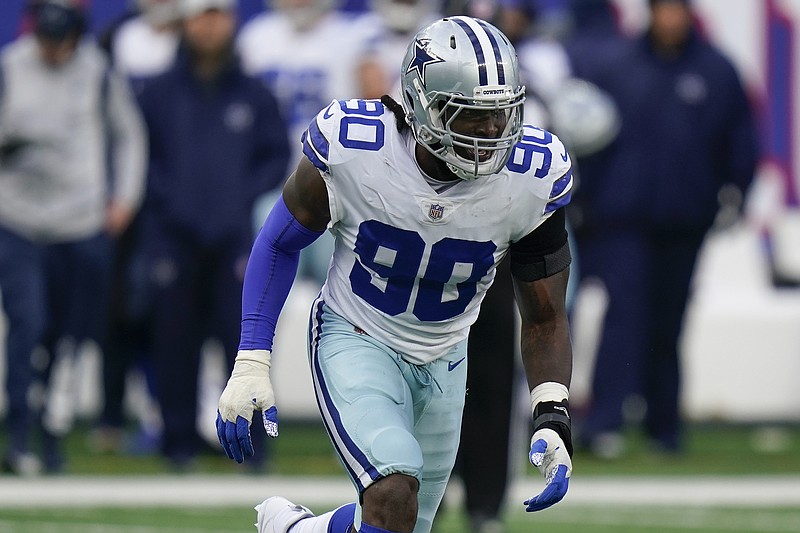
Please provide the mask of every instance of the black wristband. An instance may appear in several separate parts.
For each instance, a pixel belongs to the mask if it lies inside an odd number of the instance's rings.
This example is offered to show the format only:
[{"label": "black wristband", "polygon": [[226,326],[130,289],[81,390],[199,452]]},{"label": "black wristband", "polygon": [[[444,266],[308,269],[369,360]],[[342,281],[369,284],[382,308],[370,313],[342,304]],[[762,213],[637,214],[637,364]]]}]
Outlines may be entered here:
[{"label": "black wristband", "polygon": [[569,413],[569,409],[568,400],[558,402],[550,401],[537,403],[533,413],[533,431],[544,428],[551,429],[557,433],[563,441],[570,457],[573,455],[573,446],[571,436],[571,419]]}]

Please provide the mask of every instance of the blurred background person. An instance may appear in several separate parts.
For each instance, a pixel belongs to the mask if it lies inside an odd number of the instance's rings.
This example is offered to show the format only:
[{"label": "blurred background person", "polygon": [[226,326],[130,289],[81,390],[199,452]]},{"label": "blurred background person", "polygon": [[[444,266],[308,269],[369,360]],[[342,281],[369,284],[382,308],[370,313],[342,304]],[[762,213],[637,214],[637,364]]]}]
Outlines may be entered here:
[{"label": "blurred background person", "polygon": [[443,16],[439,9],[441,2],[433,0],[370,0],[369,6],[376,19],[376,23],[381,29],[378,33],[382,36],[377,42],[372,61],[376,62],[381,74],[382,84],[385,89],[381,92],[395,96],[399,94],[400,67],[409,43],[419,29]]},{"label": "blurred background person", "polygon": [[179,0],[135,0],[134,9],[124,14],[114,23],[102,32],[101,43],[109,53],[115,67],[129,77],[136,91],[143,80],[158,75],[166,71],[173,63],[179,41]]},{"label": "blurred background person", "polygon": [[[140,243],[140,225],[137,217],[116,241],[106,341],[102,351],[102,368],[103,402],[97,428],[92,432],[90,442],[93,449],[100,452],[116,452],[149,453],[157,449],[163,425],[157,401],[149,345],[150,318],[153,303],[147,284],[145,260]],[[100,43],[107,52],[116,70],[127,76],[135,92],[140,91],[146,80],[163,73],[173,64],[178,45],[180,24],[179,0],[136,0],[134,7],[101,33]],[[130,404],[139,429],[128,443],[125,431],[128,419],[125,409],[126,397],[135,398]]]},{"label": "blurred background person", "polygon": [[[362,13],[345,12],[338,10],[340,0],[267,0],[270,8],[245,23],[241,30],[237,43],[245,70],[265,81],[277,98],[289,128],[291,168],[301,159],[301,135],[319,111],[338,98],[381,98],[385,88],[382,71],[374,60],[376,46],[380,39],[380,26],[376,25],[373,18]],[[301,254],[300,276],[320,286],[325,277],[329,261],[333,251],[333,238],[327,233]],[[255,224],[259,227],[277,197],[271,195],[258,204]]]},{"label": "blurred background person", "polygon": [[441,10],[445,16],[467,15],[489,21],[493,21],[497,17],[499,5],[499,0],[443,0]]},{"label": "blurred background person", "polygon": [[266,0],[271,7],[244,24],[240,32],[237,45],[246,71],[264,80],[277,97],[291,131],[292,159],[294,163],[300,159],[301,135],[315,115],[334,99],[348,97],[379,98],[382,94],[383,84],[380,72],[372,66],[371,58],[380,36],[372,18],[336,10],[338,0]]},{"label": "blurred background person", "polygon": [[[164,425],[162,449],[171,466],[178,469],[190,468],[202,444],[197,431],[198,373],[203,345],[210,338],[218,340],[231,370],[238,345],[243,274],[253,239],[253,202],[261,195],[283,183],[287,169],[289,149],[286,127],[274,97],[260,80],[245,75],[233,47],[236,28],[236,4],[234,0],[181,0],[182,41],[173,69],[147,82],[139,98],[152,143],[147,194],[142,216],[143,238],[155,302],[152,319],[152,349]],[[264,464],[265,452],[263,439],[258,445],[259,456],[254,465]]]},{"label": "blurred background person", "polygon": [[468,339],[468,360],[467,391],[461,429],[461,438],[456,463],[456,475],[463,481],[465,506],[471,533],[499,533],[505,530],[502,513],[511,472],[509,460],[511,453],[511,423],[519,414],[514,405],[520,375],[516,364],[518,325],[509,261],[505,260],[498,265],[495,282],[484,298],[479,317],[471,327]]},{"label": "blurred background person", "polygon": [[608,301],[595,361],[589,405],[579,429],[581,442],[597,455],[610,458],[623,454],[624,407],[627,400],[639,394],[645,401],[644,430],[655,449],[670,453],[681,451],[680,378],[678,343],[697,255],[720,209],[720,192],[726,186],[734,187],[741,199],[752,179],[757,159],[756,131],[745,91],[732,64],[701,36],[694,24],[689,0],[649,0],[651,20],[645,33],[629,42],[604,32],[570,50],[575,73],[597,84],[614,98],[622,120],[619,135],[607,149],[578,160],[581,180],[574,197],[574,219],[582,279],[598,283],[606,290]]},{"label": "blurred background person", "polygon": [[[146,139],[138,109],[124,77],[112,71],[104,54],[91,38],[85,38],[86,14],[81,4],[67,0],[36,0],[28,5],[33,33],[24,35],[1,50],[0,63],[2,86],[0,90],[0,290],[9,328],[7,342],[8,444],[3,463],[4,469],[17,473],[32,473],[40,467],[29,445],[35,414],[27,399],[34,374],[30,356],[38,345],[46,348],[46,355],[36,361],[45,387],[38,419],[43,439],[44,467],[49,472],[58,472],[65,466],[60,441],[71,428],[79,377],[73,374],[75,350],[89,338],[101,344],[111,265],[111,239],[125,231],[139,205],[144,185]],[[106,166],[109,155],[113,172]]]}]

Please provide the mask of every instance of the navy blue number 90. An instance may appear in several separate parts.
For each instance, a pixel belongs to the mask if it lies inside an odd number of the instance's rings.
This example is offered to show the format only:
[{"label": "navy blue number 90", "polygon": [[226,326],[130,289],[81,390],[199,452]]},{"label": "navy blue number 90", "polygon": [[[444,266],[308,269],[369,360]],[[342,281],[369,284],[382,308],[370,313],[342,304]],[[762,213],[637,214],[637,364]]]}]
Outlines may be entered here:
[{"label": "navy blue number 90", "polygon": [[414,296],[412,312],[420,321],[438,321],[450,319],[463,313],[477,293],[477,283],[487,275],[494,262],[493,254],[496,248],[494,243],[445,238],[431,246],[429,256],[425,258],[426,243],[416,232],[397,228],[375,220],[362,222],[356,239],[355,250],[359,260],[355,262],[350,274],[350,280],[353,292],[374,307],[389,315],[394,316],[406,311]]}]

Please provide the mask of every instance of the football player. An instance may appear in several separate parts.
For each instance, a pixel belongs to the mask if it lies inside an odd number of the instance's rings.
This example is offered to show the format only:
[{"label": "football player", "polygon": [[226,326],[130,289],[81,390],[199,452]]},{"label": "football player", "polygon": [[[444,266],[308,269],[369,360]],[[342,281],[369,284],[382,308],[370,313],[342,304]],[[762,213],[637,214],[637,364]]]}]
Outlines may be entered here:
[{"label": "football player", "polygon": [[295,275],[299,251],[328,229],[335,238],[335,250],[323,289],[311,309],[308,338],[310,364],[319,408],[331,441],[357,492],[357,501],[320,516],[279,496],[269,498],[256,508],[259,532],[429,532],[455,461],[465,395],[467,336],[499,261],[509,253],[522,321],[521,351],[530,392],[534,427],[529,460],[545,475],[545,490],[523,502],[529,512],[546,508],[564,498],[571,473],[571,436],[568,397],[572,361],[565,297],[570,259],[564,213],[572,188],[571,161],[562,144],[552,133],[522,123],[524,96],[514,47],[498,29],[482,20],[460,16],[438,20],[415,34],[402,63],[402,103],[392,99],[332,101],[311,123],[303,138],[304,155],[255,242],[245,278],[241,341],[235,367],[218,403],[217,432],[227,455],[239,463],[252,453],[249,430],[252,409],[261,409],[267,434],[278,435],[277,409],[269,375],[274,327]]}]

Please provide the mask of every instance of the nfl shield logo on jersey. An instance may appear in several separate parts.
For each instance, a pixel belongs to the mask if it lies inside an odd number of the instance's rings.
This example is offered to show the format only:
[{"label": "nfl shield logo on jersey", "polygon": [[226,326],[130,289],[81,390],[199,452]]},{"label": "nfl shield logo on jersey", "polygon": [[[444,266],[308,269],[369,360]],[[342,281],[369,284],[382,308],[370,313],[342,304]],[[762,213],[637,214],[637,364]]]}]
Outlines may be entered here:
[{"label": "nfl shield logo on jersey", "polygon": [[432,203],[430,206],[428,215],[431,220],[439,220],[443,217],[444,211],[444,206],[440,204],[436,203]]}]

